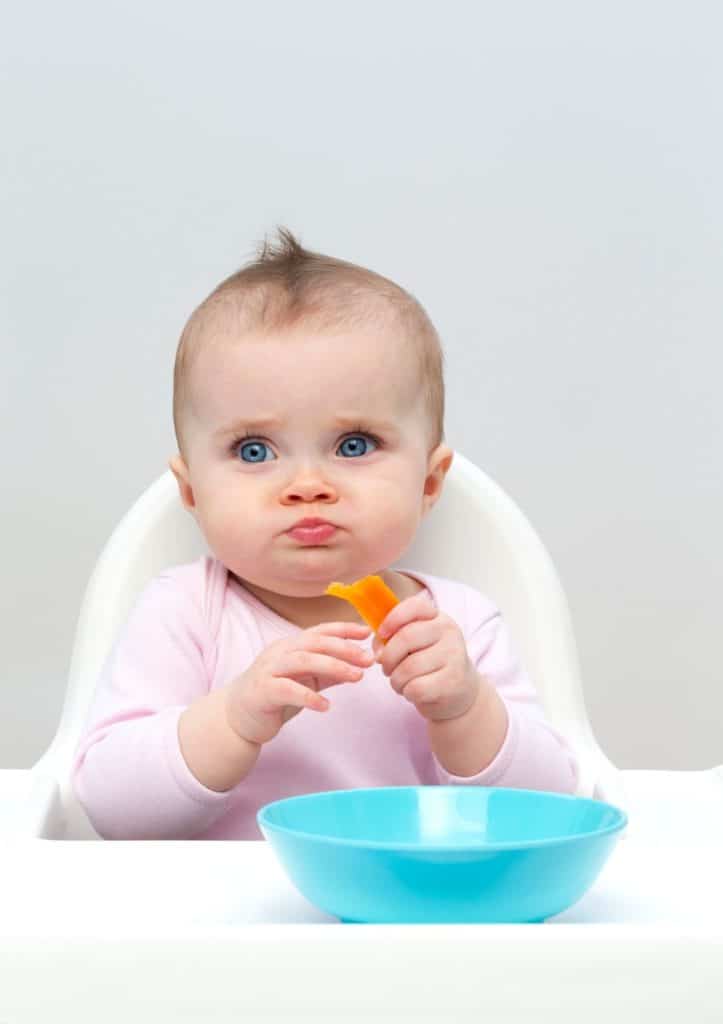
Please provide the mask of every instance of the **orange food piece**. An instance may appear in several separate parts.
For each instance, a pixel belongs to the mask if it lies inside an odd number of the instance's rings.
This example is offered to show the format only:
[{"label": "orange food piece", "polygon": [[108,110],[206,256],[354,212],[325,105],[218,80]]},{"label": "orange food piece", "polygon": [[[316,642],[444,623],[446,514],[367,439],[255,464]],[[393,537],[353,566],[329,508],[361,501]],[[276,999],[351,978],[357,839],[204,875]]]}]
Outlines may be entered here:
[{"label": "orange food piece", "polygon": [[388,613],[399,601],[395,594],[378,575],[369,575],[349,585],[333,582],[326,588],[326,593],[349,601],[371,628],[376,632]]}]

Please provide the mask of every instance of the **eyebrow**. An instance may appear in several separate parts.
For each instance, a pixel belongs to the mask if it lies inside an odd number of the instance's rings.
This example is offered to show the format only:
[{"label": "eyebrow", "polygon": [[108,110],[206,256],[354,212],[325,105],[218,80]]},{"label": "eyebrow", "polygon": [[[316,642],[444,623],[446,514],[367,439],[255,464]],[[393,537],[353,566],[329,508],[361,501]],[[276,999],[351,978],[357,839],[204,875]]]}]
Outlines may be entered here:
[{"label": "eyebrow", "polygon": [[[226,427],[222,428],[216,433],[217,437],[233,434],[243,430],[252,431],[279,428],[283,426],[284,421],[277,417],[266,417],[254,420],[240,420]],[[395,432],[397,428],[396,424],[390,421],[379,420],[361,413],[357,414],[337,416],[334,420],[334,425],[338,427],[354,427],[360,424],[382,431]]]}]

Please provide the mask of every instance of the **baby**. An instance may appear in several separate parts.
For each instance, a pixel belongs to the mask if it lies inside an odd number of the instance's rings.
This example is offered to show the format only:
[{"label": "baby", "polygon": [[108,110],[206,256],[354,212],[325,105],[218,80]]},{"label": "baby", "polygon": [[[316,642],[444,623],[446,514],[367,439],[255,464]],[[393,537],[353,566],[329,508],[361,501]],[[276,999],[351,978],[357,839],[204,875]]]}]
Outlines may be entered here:
[{"label": "baby", "polygon": [[[579,766],[564,739],[549,727],[496,606],[471,586],[411,569],[392,570],[439,498],[455,453],[443,443],[443,357],[436,329],[417,300],[394,282],[359,266],[307,250],[283,227],[275,246],[265,242],[255,260],[221,283],[194,311],[183,331],[175,360],[173,416],[179,452],[170,461],[184,506],[194,518],[212,554],[163,572],[144,588],[103,669],[73,769],[74,790],[97,832],[107,838],[261,838],[255,813],[270,800],[303,793],[371,786],[455,784],[491,785],[575,792]],[[375,637],[351,604],[324,592],[331,581],[350,582],[378,573],[399,599]]]}]

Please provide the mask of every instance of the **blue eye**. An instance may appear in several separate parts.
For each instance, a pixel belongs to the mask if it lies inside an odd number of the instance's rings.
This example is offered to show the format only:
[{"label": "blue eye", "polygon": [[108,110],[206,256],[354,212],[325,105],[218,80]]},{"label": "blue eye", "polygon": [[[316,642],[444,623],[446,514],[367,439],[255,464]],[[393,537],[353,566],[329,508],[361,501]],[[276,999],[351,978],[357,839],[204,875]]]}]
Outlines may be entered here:
[{"label": "blue eye", "polygon": [[[260,463],[266,461],[263,455],[263,451],[271,452],[271,449],[264,443],[260,441],[252,441],[240,445],[239,450],[242,454],[245,450],[250,452],[250,457],[247,459],[242,456],[242,460],[252,463]],[[277,458],[274,454],[273,459]]]},{"label": "blue eye", "polygon": [[[248,464],[260,464],[277,458],[268,444],[258,439],[249,436],[235,439],[230,448],[232,454]],[[344,439],[339,447],[338,451],[342,451],[344,455],[356,458],[364,455],[382,446],[382,442],[374,435],[364,432],[359,432]],[[375,447],[369,449],[370,444]]]},{"label": "blue eye", "polygon": [[348,448],[346,453],[355,457],[361,455],[367,454],[366,450],[360,450],[360,438],[363,445],[369,442],[369,441],[376,446],[376,441],[368,435],[362,434],[357,434],[345,439],[340,446],[340,450],[344,449],[345,445],[351,445],[351,452]]}]

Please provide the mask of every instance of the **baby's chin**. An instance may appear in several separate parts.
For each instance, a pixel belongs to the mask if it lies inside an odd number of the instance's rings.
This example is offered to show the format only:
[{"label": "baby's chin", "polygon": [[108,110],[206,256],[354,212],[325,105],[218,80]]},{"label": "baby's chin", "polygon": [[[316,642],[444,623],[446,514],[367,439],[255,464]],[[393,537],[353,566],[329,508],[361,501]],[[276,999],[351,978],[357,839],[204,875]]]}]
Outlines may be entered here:
[{"label": "baby's chin", "polygon": [[336,603],[336,599],[326,594],[327,587],[331,582],[352,583],[368,575],[377,574],[384,571],[377,567],[355,566],[342,567],[337,564],[322,564],[312,565],[308,562],[304,567],[291,567],[286,571],[267,574],[251,573],[247,575],[240,571],[228,570],[245,586],[251,585],[268,593],[291,598],[306,599],[324,598],[325,602]]}]

